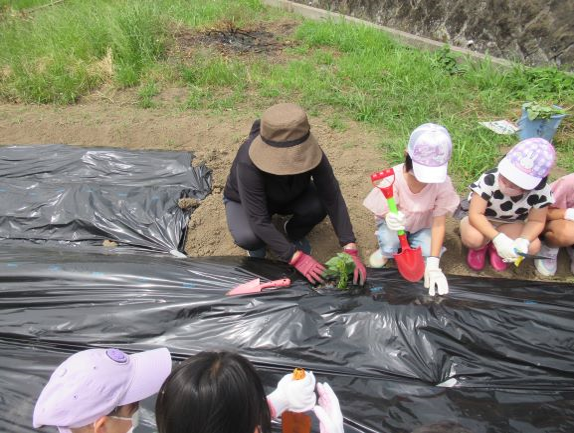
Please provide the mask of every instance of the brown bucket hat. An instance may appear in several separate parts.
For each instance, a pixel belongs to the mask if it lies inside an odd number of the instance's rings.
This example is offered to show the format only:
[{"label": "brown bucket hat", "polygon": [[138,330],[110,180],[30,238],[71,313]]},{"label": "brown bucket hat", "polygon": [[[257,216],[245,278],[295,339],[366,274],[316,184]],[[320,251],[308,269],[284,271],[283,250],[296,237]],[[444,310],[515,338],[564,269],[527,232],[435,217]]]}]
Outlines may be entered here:
[{"label": "brown bucket hat", "polygon": [[310,131],[310,126],[305,111],[296,104],[288,103],[280,103],[269,108],[262,114],[260,134],[253,141],[249,149],[249,156],[256,167],[265,172],[277,175],[293,175],[307,172],[318,166],[322,158],[323,153],[316,139]]}]

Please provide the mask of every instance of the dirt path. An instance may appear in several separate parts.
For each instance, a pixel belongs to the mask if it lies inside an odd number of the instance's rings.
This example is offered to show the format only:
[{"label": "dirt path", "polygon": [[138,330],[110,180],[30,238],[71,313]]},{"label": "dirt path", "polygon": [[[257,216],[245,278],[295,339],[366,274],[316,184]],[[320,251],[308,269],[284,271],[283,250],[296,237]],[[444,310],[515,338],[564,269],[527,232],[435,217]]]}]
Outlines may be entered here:
[{"label": "dirt path", "polygon": [[[183,112],[165,105],[161,108],[146,110],[136,108],[128,94],[114,96],[114,102],[95,101],[68,107],[0,105],[0,145],[61,143],[84,146],[109,146],[130,148],[192,151],[213,170],[214,190],[192,215],[186,251],[192,256],[244,255],[243,251],[234,245],[227,229],[222,197],[222,189],[235,153],[249,130],[252,121],[257,115],[256,111],[239,109],[220,115],[196,112]],[[330,113],[323,112],[310,118],[313,130],[332,164],[346,200],[364,260],[376,247],[373,216],[362,206],[362,200],[370,189],[369,173],[387,167],[384,153],[376,147],[381,138],[363,124],[345,120],[347,127],[344,131],[336,131],[326,124]],[[536,279],[532,263],[524,263],[519,269],[511,269],[501,274],[488,270],[478,273],[469,272],[464,260],[465,252],[460,244],[457,221],[449,220],[446,243],[447,251],[441,262],[446,273],[464,275]],[[340,249],[329,221],[324,221],[310,235],[314,256],[325,261]],[[554,281],[574,281],[569,271],[569,262],[565,253],[561,258],[558,275]],[[183,89],[171,89],[163,92],[159,99],[170,99]]]}]

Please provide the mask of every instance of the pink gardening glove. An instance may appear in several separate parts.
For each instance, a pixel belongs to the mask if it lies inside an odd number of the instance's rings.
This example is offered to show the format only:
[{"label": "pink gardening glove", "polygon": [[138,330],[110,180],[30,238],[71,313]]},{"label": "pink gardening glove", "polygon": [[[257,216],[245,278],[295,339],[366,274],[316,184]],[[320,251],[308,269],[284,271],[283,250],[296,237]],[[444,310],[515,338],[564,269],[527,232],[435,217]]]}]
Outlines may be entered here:
[{"label": "pink gardening glove", "polygon": [[343,252],[349,254],[352,258],[355,264],[353,279],[353,284],[357,284],[360,276],[360,281],[359,283],[361,286],[364,285],[366,278],[366,268],[359,258],[358,251],[357,249],[343,249]]},{"label": "pink gardening glove", "polygon": [[291,260],[290,265],[294,266],[302,275],[306,277],[311,284],[314,284],[318,282],[325,283],[321,277],[322,273],[325,271],[325,267],[317,261],[311,256],[299,251],[299,255],[295,259]]},{"label": "pink gardening glove", "polygon": [[315,414],[320,422],[320,433],[344,433],[343,422],[343,416],[341,412],[338,400],[335,394],[331,388],[327,383],[317,383],[318,405],[313,408]]}]

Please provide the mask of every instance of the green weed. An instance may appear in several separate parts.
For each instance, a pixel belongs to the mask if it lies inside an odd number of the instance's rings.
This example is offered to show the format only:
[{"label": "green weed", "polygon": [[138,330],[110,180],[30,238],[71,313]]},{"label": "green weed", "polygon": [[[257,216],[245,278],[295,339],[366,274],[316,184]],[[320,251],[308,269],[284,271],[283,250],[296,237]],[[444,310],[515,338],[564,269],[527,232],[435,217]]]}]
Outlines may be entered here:
[{"label": "green weed", "polygon": [[212,92],[207,89],[191,85],[190,88],[189,94],[186,102],[184,108],[193,110],[197,110],[205,108],[212,97]]},{"label": "green weed", "polygon": [[462,74],[466,72],[466,65],[459,63],[458,58],[450,49],[450,45],[444,45],[441,49],[437,50],[434,54],[433,59],[437,67],[442,68],[446,72],[451,75]]},{"label": "green weed", "polygon": [[348,125],[342,120],[340,116],[336,115],[335,115],[328,119],[327,121],[327,125],[328,124],[330,128],[336,131],[343,132],[347,130],[348,129]]},{"label": "green weed", "polygon": [[158,85],[155,81],[150,81],[142,85],[138,93],[139,99],[139,106],[142,108],[152,108],[156,106],[155,102],[153,100],[154,97],[158,95],[160,91]]}]

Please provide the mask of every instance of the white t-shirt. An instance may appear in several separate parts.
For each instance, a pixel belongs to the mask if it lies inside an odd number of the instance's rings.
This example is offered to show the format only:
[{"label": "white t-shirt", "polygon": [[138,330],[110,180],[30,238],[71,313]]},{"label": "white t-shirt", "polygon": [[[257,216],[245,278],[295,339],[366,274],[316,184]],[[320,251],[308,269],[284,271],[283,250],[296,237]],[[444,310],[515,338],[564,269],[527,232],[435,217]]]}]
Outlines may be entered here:
[{"label": "white t-shirt", "polygon": [[469,186],[471,192],[468,199],[470,200],[473,192],[477,194],[487,202],[487,207],[484,214],[487,218],[494,218],[504,220],[525,220],[528,216],[529,211],[533,208],[543,208],[555,203],[552,194],[549,184],[545,184],[543,187],[532,190],[518,196],[506,196],[500,191],[498,175],[498,167],[486,172],[476,181]]}]

